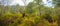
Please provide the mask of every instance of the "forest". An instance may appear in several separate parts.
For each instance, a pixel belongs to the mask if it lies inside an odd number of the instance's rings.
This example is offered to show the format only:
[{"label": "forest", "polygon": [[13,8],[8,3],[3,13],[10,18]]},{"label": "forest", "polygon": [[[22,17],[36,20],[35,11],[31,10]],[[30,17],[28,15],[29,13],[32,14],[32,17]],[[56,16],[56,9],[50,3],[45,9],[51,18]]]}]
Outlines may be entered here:
[{"label": "forest", "polygon": [[[53,7],[44,6],[44,3],[43,5],[42,0],[35,0],[32,2],[30,2],[27,6],[25,1],[27,0],[24,1],[22,0],[23,1],[25,6],[20,6],[19,4],[11,6],[9,5],[4,6],[6,5],[1,5],[2,3],[0,1],[0,26],[60,26],[60,0],[52,0],[52,3]],[[48,1],[49,0],[47,0],[47,1]],[[8,3],[7,2],[7,4],[8,4]]]}]

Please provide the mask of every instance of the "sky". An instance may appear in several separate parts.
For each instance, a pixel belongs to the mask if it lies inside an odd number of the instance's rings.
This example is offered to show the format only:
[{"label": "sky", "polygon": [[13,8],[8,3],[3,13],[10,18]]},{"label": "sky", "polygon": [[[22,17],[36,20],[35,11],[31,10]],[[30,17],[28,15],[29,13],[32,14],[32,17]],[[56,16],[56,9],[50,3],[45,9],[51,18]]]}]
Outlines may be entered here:
[{"label": "sky", "polygon": [[[12,4],[11,5],[17,4],[18,3],[19,5],[23,5],[25,4],[21,1],[23,0],[13,0]],[[53,0],[46,1],[48,0],[41,0],[45,3],[44,4],[52,6],[51,5],[49,5],[53,3],[51,1]],[[34,1],[32,0],[27,0],[28,3]],[[49,3],[48,4],[48,2],[49,2]]]},{"label": "sky", "polygon": [[[18,4],[24,6],[24,2],[21,0],[13,0],[13,1],[10,5]],[[30,2],[34,1],[32,0],[28,0],[26,1],[28,5],[29,1]]]},{"label": "sky", "polygon": [[[22,6],[24,6],[24,2],[21,0],[10,0],[10,4],[9,2],[10,5],[14,5],[18,4]],[[49,1],[45,0],[42,0],[42,1],[45,6],[52,7],[52,0],[47,0]],[[30,2],[34,1],[32,0],[28,0],[26,1],[28,5],[29,1]],[[1,1],[3,2],[4,1],[2,0],[0,0]],[[6,2],[4,2],[4,3],[8,3]]]},{"label": "sky", "polygon": [[52,2],[52,0],[46,1],[48,0],[42,0],[45,5],[45,6],[52,7],[53,7]]},{"label": "sky", "polygon": [[[52,7],[52,0],[46,1],[48,0],[42,0],[45,5],[45,6]],[[22,0],[14,0],[11,5],[17,4],[18,3],[20,5],[24,6],[24,2],[23,4]],[[30,2],[34,1],[32,0],[27,0],[27,4]]]}]

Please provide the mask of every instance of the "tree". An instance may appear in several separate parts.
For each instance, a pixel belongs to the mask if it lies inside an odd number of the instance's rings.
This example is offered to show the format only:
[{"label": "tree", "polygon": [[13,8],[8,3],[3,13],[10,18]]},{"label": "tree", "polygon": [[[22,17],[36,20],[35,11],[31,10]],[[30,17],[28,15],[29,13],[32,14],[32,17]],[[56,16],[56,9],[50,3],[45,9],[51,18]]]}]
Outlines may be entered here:
[{"label": "tree", "polygon": [[52,0],[53,4],[55,4],[56,7],[60,7],[60,0],[53,0],[53,2]]},{"label": "tree", "polygon": [[28,14],[32,14],[36,11],[32,8],[36,5],[32,2],[28,4],[25,9],[25,13]]},{"label": "tree", "polygon": [[60,9],[60,0],[52,0],[54,1],[53,4],[55,2],[56,5],[55,6],[56,9],[55,10],[57,15],[59,19],[58,20],[58,26],[60,26],[60,11],[59,13]]},{"label": "tree", "polygon": [[25,6],[27,5],[27,0],[22,0]]},{"label": "tree", "polygon": [[43,0],[35,0],[36,2],[36,4],[40,5],[42,1]]}]

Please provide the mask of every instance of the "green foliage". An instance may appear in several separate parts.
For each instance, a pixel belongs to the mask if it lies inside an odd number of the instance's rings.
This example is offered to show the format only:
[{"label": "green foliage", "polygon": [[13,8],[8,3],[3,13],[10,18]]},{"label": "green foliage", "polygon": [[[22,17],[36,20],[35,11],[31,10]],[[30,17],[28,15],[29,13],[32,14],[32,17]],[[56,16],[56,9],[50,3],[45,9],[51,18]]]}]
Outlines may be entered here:
[{"label": "green foliage", "polygon": [[56,8],[59,7],[60,7],[60,0],[53,0],[53,4],[54,4]]},{"label": "green foliage", "polygon": [[[2,8],[2,6],[0,6],[0,26],[57,26],[57,21],[60,16],[60,12],[59,11],[60,9],[54,9],[54,8],[45,7],[45,6],[39,4],[39,5],[33,2],[29,3],[26,7],[24,7],[23,6],[21,7],[22,6],[16,5],[16,6],[4,6],[4,9]],[[49,23],[49,21],[51,21],[51,20],[53,21],[52,23]],[[38,0],[35,1],[38,2]],[[55,25],[53,24],[56,23]],[[23,14],[25,14],[23,15]],[[40,0],[39,1],[40,1]],[[40,3],[40,2],[39,2]],[[23,16],[24,16],[24,17]],[[56,21],[55,20],[56,20]],[[55,21],[55,22],[54,21]]]}]

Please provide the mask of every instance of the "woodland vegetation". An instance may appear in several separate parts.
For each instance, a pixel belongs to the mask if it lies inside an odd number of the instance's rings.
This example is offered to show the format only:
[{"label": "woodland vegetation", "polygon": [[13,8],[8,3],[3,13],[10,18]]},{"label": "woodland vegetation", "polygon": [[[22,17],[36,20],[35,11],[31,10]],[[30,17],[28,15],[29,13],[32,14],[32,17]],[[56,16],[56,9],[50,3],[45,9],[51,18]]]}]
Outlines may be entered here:
[{"label": "woodland vegetation", "polygon": [[[54,0],[52,2],[54,4],[54,8],[51,7],[45,6],[43,4],[41,4],[41,0],[34,0],[33,2],[30,2],[27,6],[19,6],[19,4],[17,4],[16,6],[9,6],[9,5],[4,6],[4,5],[0,5],[0,26],[60,26],[60,3],[55,3],[55,2],[60,2],[59,0],[56,1],[56,0]],[[34,1],[36,2],[35,4]],[[25,5],[26,5],[26,2]],[[55,1],[55,2],[54,1]],[[1,3],[0,4],[1,4]]]}]

